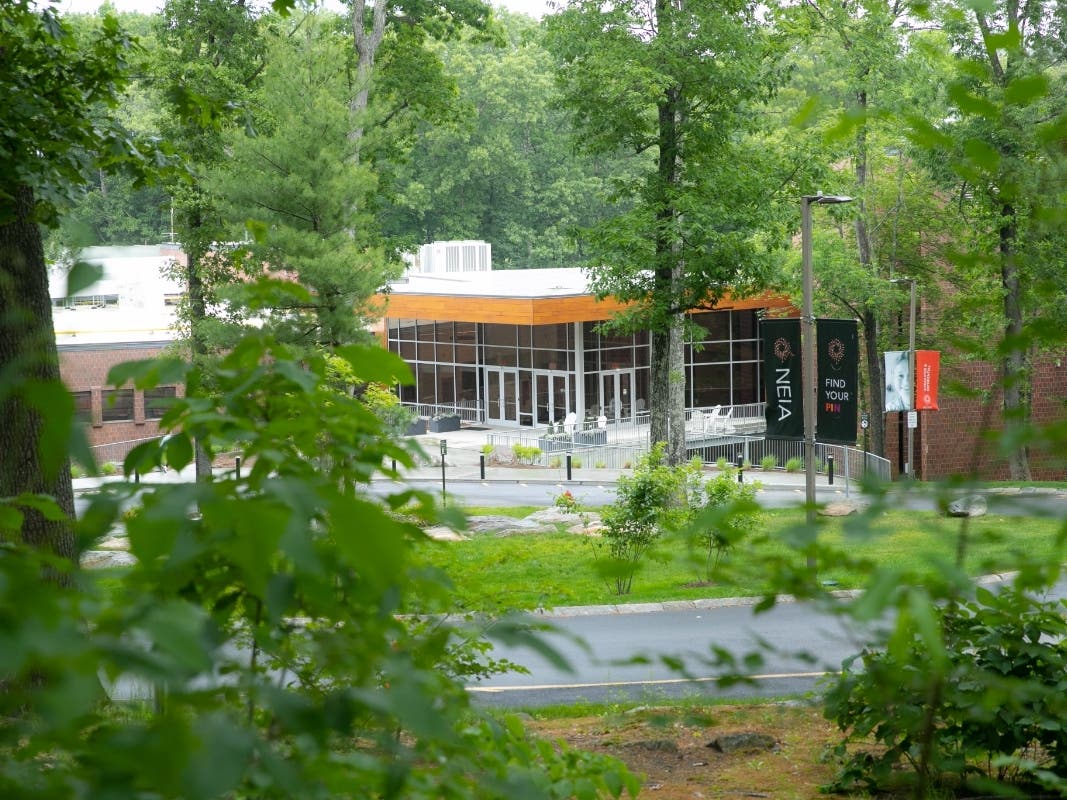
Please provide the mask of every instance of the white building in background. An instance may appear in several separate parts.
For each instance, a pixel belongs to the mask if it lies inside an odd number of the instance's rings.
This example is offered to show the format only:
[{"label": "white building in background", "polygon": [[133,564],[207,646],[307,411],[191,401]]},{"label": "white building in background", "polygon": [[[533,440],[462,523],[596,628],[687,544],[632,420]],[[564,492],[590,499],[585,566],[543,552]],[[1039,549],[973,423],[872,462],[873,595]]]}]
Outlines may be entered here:
[{"label": "white building in background", "polygon": [[68,268],[64,265],[52,265],[49,271],[49,283],[57,343],[61,348],[67,344],[106,343],[166,342],[174,339],[175,309],[185,290],[183,283],[167,274],[171,265],[187,263],[186,256],[176,244],[120,247],[90,247],[82,251],[79,260],[100,266],[103,273],[98,281],[68,297],[67,286]]},{"label": "white building in background", "polygon": [[81,251],[80,260],[101,266],[101,279],[68,297],[68,266],[62,265],[50,267],[49,284],[61,376],[73,396],[77,418],[84,424],[98,462],[120,461],[136,443],[160,436],[159,421],[171,400],[182,393],[182,387],[174,385],[145,390],[131,386],[111,387],[106,379],[111,368],[123,362],[156,357],[177,338],[174,328],[176,307],[185,289],[182,283],[169,275],[171,265],[188,263],[178,246],[165,244],[156,246],[94,247]]}]

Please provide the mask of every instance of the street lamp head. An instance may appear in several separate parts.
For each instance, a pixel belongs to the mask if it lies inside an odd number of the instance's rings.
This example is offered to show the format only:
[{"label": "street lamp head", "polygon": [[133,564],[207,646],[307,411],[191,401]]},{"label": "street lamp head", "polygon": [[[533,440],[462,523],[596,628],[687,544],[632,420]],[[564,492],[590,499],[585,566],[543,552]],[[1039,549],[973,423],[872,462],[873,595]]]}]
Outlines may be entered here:
[{"label": "street lamp head", "polygon": [[825,195],[820,193],[815,195],[808,195],[803,197],[804,200],[810,203],[825,205],[839,204],[852,202],[854,198],[848,196],[838,195]]}]

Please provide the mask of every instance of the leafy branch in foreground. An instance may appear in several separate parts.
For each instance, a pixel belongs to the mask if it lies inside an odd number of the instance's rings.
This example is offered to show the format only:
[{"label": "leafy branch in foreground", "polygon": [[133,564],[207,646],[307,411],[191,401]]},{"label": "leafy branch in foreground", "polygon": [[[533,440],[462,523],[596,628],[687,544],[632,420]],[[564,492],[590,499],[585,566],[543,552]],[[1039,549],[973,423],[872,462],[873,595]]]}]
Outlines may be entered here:
[{"label": "leafy branch in foreground", "polygon": [[[77,530],[83,547],[104,535],[120,520],[123,503],[138,499],[142,508],[124,519],[135,564],[102,580],[98,573],[79,573],[70,591],[37,579],[46,557],[18,541],[19,513],[9,504],[1,506],[0,603],[4,647],[0,647],[0,796],[37,798],[70,796],[79,785],[95,796],[151,795],[162,798],[281,797],[589,797],[637,792],[636,780],[614,761],[532,741],[515,719],[497,723],[472,710],[459,678],[487,669],[466,629],[406,619],[409,596],[445,598],[449,587],[410,560],[411,545],[423,536],[415,519],[437,517],[429,496],[404,489],[380,502],[364,493],[364,485],[387,458],[410,464],[411,453],[385,436],[373,408],[329,385],[326,359],[294,353],[266,336],[246,338],[223,359],[212,377],[212,401],[195,396],[204,374],[179,363],[140,362],[115,369],[111,380],[147,386],[183,370],[191,395],[176,402],[162,421],[173,433],[164,443],[148,443],[131,452],[124,466],[129,475],[165,461],[179,469],[192,459],[194,438],[212,452],[242,441],[250,471],[191,484],[121,485],[94,497]],[[402,378],[402,364],[378,349],[341,348],[338,352],[363,379],[387,384]]]}]

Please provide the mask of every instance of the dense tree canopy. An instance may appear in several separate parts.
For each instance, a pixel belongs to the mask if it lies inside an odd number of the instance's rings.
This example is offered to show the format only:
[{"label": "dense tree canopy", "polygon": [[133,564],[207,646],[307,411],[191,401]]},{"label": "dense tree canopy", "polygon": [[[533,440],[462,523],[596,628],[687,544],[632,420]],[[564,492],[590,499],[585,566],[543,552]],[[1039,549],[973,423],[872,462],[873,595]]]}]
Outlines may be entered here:
[{"label": "dense tree canopy", "polygon": [[652,341],[652,440],[668,442],[667,461],[677,465],[685,460],[684,436],[683,315],[689,309],[710,306],[728,290],[746,294],[764,285],[772,262],[765,255],[765,243],[776,241],[773,211],[783,177],[752,138],[759,120],[758,105],[772,95],[777,85],[775,45],[757,18],[756,5],[745,2],[704,3],[628,2],[608,4],[593,0],[576,0],[548,21],[549,45],[560,61],[560,82],[582,146],[595,153],[629,152],[633,158],[647,158],[628,183],[616,189],[626,204],[595,228],[591,240],[592,275],[597,291],[633,303],[627,325],[649,329]]}]

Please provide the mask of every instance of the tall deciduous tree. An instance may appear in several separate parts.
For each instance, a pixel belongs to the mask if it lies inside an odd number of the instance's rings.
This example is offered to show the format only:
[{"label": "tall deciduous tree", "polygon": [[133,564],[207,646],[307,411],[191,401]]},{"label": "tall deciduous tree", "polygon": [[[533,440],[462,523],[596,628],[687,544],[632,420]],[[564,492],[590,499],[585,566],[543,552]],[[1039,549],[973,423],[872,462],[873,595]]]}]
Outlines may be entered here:
[{"label": "tall deciduous tree", "polygon": [[[232,340],[220,333],[220,324],[208,310],[217,302],[219,288],[233,278],[232,265],[219,252],[218,243],[226,240],[226,226],[219,199],[206,184],[206,177],[227,160],[222,129],[237,116],[248,115],[247,100],[263,67],[263,49],[255,15],[245,0],[168,0],[156,21],[157,48],[149,55],[146,71],[167,113],[161,124],[163,133],[185,160],[186,172],[169,186],[176,214],[174,227],[187,259],[181,275],[187,290],[178,314],[191,359],[198,361],[209,358],[221,348],[232,345]],[[196,471],[199,480],[211,475],[211,463],[203,450],[197,446]]]},{"label": "tall deciduous tree", "polygon": [[[59,376],[46,267],[39,224],[55,222],[57,207],[94,170],[143,165],[143,154],[117,125],[102,114],[100,109],[115,105],[122,89],[127,55],[132,47],[113,17],[105,17],[97,34],[81,43],[50,6],[39,9],[27,0],[13,0],[0,6],[0,93],[5,99],[0,112],[0,244],[0,416],[0,498],[39,493],[53,496],[69,519],[74,514],[69,462],[66,447],[72,436],[71,400]],[[51,518],[29,507],[20,526],[24,540],[69,558],[75,555],[75,541],[68,520]]]},{"label": "tall deciduous tree", "polygon": [[[852,252],[851,258],[827,236],[816,264],[819,311],[856,317],[862,327],[872,451],[884,455],[886,443],[882,349],[906,347],[906,341],[886,335],[895,327],[886,325],[900,308],[900,298],[887,281],[905,276],[933,286],[932,265],[924,261],[921,245],[942,240],[937,224],[944,216],[931,212],[933,188],[906,149],[906,127],[900,117],[918,101],[924,109],[935,112],[926,86],[933,84],[925,48],[909,48],[911,0],[846,0],[842,2],[808,1],[783,8],[778,15],[779,29],[796,43],[791,57],[795,68],[790,95],[796,120],[802,120],[806,131],[794,145],[814,163],[800,164],[796,178],[806,195],[821,190],[853,196],[856,201],[843,212],[853,220],[847,240]],[[837,241],[844,242],[845,228],[840,225]]]},{"label": "tall deciduous tree", "polygon": [[652,385],[651,425],[653,441],[667,441],[667,462],[677,465],[685,460],[683,331],[685,311],[692,308],[712,306],[726,291],[749,292],[763,284],[768,264],[754,241],[767,224],[776,186],[761,149],[744,140],[757,122],[753,107],[772,93],[776,84],[773,47],[756,15],[757,4],[739,0],[696,3],[685,0],[627,0],[611,4],[592,0],[574,0],[559,14],[548,19],[548,44],[560,59],[560,80],[582,144],[595,152],[629,151],[636,158],[652,155],[646,170],[619,193],[633,205],[596,229],[592,237],[593,281],[598,293],[633,302],[633,311],[619,323],[650,330]]},{"label": "tall deciduous tree", "polygon": [[1063,231],[1064,188],[1062,167],[1067,111],[1062,70],[1067,59],[1067,20],[1062,3],[1047,1],[999,0],[987,3],[947,2],[937,7],[958,61],[958,77],[947,89],[955,113],[942,124],[915,119],[915,139],[947,158],[954,174],[960,207],[969,211],[972,224],[986,237],[986,246],[979,256],[955,258],[955,268],[972,272],[975,284],[984,285],[991,276],[998,286],[1003,339],[997,352],[1002,374],[1006,454],[1011,478],[1028,481],[1030,470],[1026,432],[1031,418],[1031,358],[1036,341],[1027,326],[1039,315],[1050,316],[1039,291],[1051,284],[1046,263],[1062,263],[1067,244]]},{"label": "tall deciduous tree", "polygon": [[608,200],[613,179],[622,175],[627,162],[578,152],[570,144],[570,119],[560,106],[553,59],[543,45],[543,32],[529,16],[500,13],[507,39],[501,47],[476,32],[438,46],[446,71],[455,77],[459,95],[456,108],[448,121],[420,124],[419,135],[408,158],[391,166],[394,197],[381,213],[386,231],[415,245],[441,239],[482,239],[492,243],[494,268],[563,267],[579,265],[583,257],[578,232],[617,210]]}]

